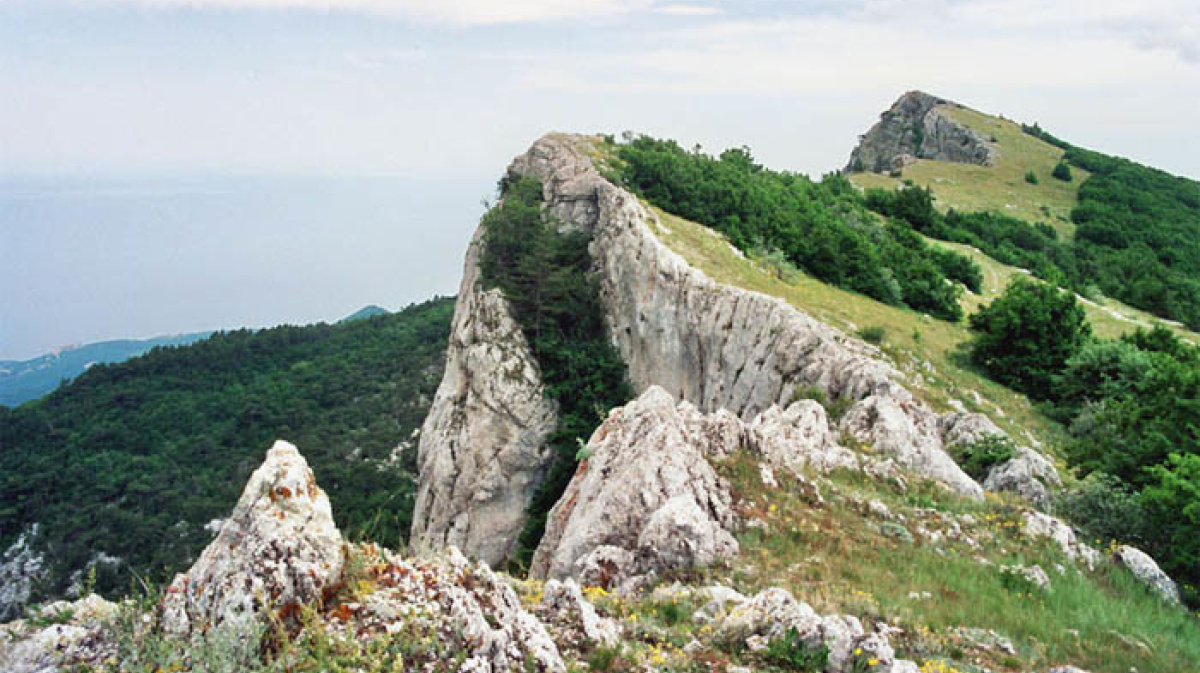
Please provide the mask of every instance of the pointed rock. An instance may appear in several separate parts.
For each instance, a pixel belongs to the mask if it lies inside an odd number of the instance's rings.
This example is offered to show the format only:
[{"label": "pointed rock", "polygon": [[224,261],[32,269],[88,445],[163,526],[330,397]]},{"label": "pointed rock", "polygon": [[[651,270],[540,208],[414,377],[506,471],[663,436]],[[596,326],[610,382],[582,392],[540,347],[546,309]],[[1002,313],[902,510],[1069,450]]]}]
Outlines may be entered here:
[{"label": "pointed rock", "polygon": [[177,575],[167,590],[161,606],[163,629],[172,634],[186,634],[224,625],[236,628],[255,625],[264,609],[279,611],[320,600],[340,582],[344,556],[342,538],[333,520],[329,500],[296,447],[279,440],[268,452],[265,461],[252,475],[231,516],[224,522],[218,535],[187,573]]}]

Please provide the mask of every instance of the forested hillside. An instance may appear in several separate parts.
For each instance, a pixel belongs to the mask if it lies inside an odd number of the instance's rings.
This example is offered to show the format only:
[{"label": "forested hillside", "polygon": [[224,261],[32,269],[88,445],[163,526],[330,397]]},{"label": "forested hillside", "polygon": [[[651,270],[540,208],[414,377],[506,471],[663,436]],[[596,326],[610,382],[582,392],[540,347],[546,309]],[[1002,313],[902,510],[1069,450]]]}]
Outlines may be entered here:
[{"label": "forested hillside", "polygon": [[61,593],[72,575],[102,553],[122,559],[120,564],[97,564],[98,588],[110,594],[128,590],[131,572],[157,582],[186,567],[213,536],[203,525],[226,514],[248,476],[276,437],[300,446],[331,498],[340,528],[352,537],[365,536],[394,545],[408,536],[412,508],[415,442],[409,442],[422,423],[441,376],[453,301],[437,299],[391,314],[338,324],[218,333],[206,341],[186,347],[161,348],[122,364],[97,366],[44,399],[13,410],[0,409],[0,491],[5,494],[0,516],[0,548],[6,548],[22,533],[39,523],[35,547],[45,553],[48,568],[33,596]]}]

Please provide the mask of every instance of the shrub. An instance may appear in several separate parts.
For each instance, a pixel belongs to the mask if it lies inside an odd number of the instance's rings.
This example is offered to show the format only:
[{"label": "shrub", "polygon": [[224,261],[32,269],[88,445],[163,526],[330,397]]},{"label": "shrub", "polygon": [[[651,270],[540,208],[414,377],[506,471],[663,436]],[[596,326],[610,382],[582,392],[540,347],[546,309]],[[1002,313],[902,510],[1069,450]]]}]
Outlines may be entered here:
[{"label": "shrub", "polygon": [[1053,377],[1064,370],[1069,359],[1076,354],[1091,337],[1091,329],[1085,313],[1072,294],[1043,283],[1019,277],[1007,287],[1003,295],[970,317],[970,326],[977,333],[969,347],[971,360],[982,367],[990,377],[1036,399],[1047,399],[1051,396]]},{"label": "shrub", "polygon": [[1025,181],[1030,184],[1037,185],[1039,181],[1035,173],[1031,170],[1026,172],[1024,176]]},{"label": "shrub", "polygon": [[1115,540],[1141,547],[1148,547],[1153,536],[1148,513],[1137,493],[1116,477],[1101,472],[1097,472],[1090,475],[1075,488],[1059,494],[1054,501],[1056,511],[1076,526],[1088,542]]},{"label": "shrub", "polygon": [[880,344],[884,341],[886,334],[885,329],[881,326],[870,326],[859,329],[857,335],[863,340],[873,344]]},{"label": "shrub", "polygon": [[[1158,559],[1169,573],[1183,575],[1193,580],[1200,577],[1200,454],[1171,454],[1166,464],[1151,468],[1150,472],[1157,481],[1145,489],[1142,496],[1154,524],[1165,539],[1158,552]],[[1194,591],[1189,591],[1186,597],[1194,605],[1198,598]]]},{"label": "shrub", "polygon": [[1064,161],[1059,161],[1054,168],[1051,174],[1056,179],[1067,182],[1072,182],[1072,174],[1069,165]]},{"label": "shrub", "polygon": [[817,647],[810,647],[800,636],[796,628],[792,627],[781,637],[771,640],[762,656],[767,662],[791,671],[800,671],[806,673],[817,673],[824,670],[828,663],[829,653],[828,647],[823,644]]},{"label": "shrub", "polygon": [[978,441],[956,446],[952,450],[957,463],[970,476],[977,481],[982,481],[986,478],[992,467],[1009,460],[1015,455],[1015,447],[1009,439],[1000,435],[988,435]]}]

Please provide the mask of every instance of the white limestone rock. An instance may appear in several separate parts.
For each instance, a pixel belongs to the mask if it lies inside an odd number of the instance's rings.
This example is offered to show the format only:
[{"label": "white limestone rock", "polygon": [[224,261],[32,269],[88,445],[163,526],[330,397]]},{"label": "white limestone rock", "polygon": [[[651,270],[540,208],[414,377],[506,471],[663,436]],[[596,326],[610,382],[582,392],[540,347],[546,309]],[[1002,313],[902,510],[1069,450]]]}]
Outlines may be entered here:
[{"label": "white limestone rock", "polygon": [[511,555],[524,524],[527,508],[554,455],[545,440],[556,425],[556,406],[544,397],[540,372],[521,331],[499,289],[483,290],[477,261],[483,244],[481,228],[469,246],[451,328],[444,374],[420,434],[418,449],[419,478],[410,542],[413,549],[426,554],[453,545],[472,557],[496,566]]},{"label": "white limestone rock", "polygon": [[[612,411],[588,443],[590,458],[582,464],[563,497],[550,512],[545,535],[534,556],[530,572],[532,577],[558,579],[574,576],[606,587],[631,588],[665,570],[707,565],[736,556],[739,546],[731,534],[736,520],[727,486],[715,473],[705,458],[712,435],[703,431],[707,427],[699,411],[686,402],[677,404],[662,388],[652,387],[632,403]],[[609,560],[604,568],[598,568],[597,553]]]},{"label": "white limestone rock", "polygon": [[117,613],[118,606],[93,593],[75,602],[58,601],[42,607],[38,611],[39,616],[59,618],[57,623],[38,628],[23,619],[0,625],[0,670],[9,673],[48,673],[94,666],[110,657],[114,651],[114,645],[105,638],[105,628]]},{"label": "white limestone rock", "polygon": [[1174,604],[1180,603],[1180,595],[1178,587],[1172,579],[1163,572],[1151,556],[1131,546],[1123,545],[1113,552],[1112,558],[1113,562],[1128,569],[1135,577],[1168,602]]},{"label": "white limestone rock", "polygon": [[756,448],[772,465],[788,468],[797,473],[806,466],[825,473],[838,468],[857,469],[859,465],[856,455],[847,449],[838,445],[824,408],[815,400],[800,400],[783,409],[774,404],[756,417],[749,426]]},{"label": "white limestone rock", "polygon": [[333,520],[329,501],[296,446],[278,440],[250,479],[236,506],[217,536],[187,573],[177,575],[166,591],[161,606],[162,626],[167,633],[183,635],[226,624],[231,628],[251,630],[257,626],[264,610],[276,611],[318,601],[340,581],[343,562],[343,540]]}]

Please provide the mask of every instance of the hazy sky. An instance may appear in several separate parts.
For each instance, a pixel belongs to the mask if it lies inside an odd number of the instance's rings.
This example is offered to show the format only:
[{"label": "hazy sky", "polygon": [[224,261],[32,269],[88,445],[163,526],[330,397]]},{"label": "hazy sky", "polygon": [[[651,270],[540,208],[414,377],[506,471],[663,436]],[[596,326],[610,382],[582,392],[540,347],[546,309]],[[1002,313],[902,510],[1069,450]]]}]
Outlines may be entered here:
[{"label": "hazy sky", "polygon": [[[1019,120],[1036,121],[1067,140],[1195,177],[1200,173],[1200,4],[1192,0],[868,0],[863,2],[747,0],[725,2],[616,0],[0,0],[0,181],[14,177],[110,179],[133,176],[385,176],[400,180],[385,212],[342,218],[311,204],[307,224],[290,223],[285,195],[203,240],[230,255],[206,255],[178,245],[202,218],[155,219],[154,198],[122,206],[139,213],[76,221],[70,237],[40,211],[0,200],[0,359],[75,341],[199,328],[309,320],[372,301],[393,307],[431,291],[452,292],[479,201],[510,158],[547,130],[644,131],[716,150],[745,143],[768,165],[818,174],[843,165],[857,137],[904,90],[919,88]],[[421,269],[365,263],[351,255],[302,250],[322,273],[294,273],[295,258],[270,251],[350,239],[380,250],[406,250],[436,229],[445,241],[411,253]],[[252,277],[256,270],[280,281],[238,297],[239,311],[228,310],[231,288],[205,294],[214,279]],[[31,310],[51,302],[90,307],[107,322]],[[348,279],[338,297],[306,304],[299,297],[320,297],[335,278]],[[164,289],[182,283],[191,287],[188,312]],[[115,272],[136,275],[138,292],[112,282]],[[54,277],[29,271],[59,264]],[[434,190],[410,180],[438,180]],[[299,225],[309,236],[287,236]]]}]

